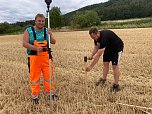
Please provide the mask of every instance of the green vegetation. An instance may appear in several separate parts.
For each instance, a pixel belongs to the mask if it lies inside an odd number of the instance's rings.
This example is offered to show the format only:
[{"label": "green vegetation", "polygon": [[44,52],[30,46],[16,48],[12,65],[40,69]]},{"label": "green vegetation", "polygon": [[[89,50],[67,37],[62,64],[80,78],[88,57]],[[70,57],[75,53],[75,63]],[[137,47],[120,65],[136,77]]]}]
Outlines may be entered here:
[{"label": "green vegetation", "polygon": [[62,28],[60,27],[64,26],[64,20],[62,15],[61,14],[60,8],[56,7],[53,7],[50,12],[50,20],[51,18],[50,23],[51,28]]},{"label": "green vegetation", "polygon": [[95,11],[86,11],[84,12],[77,12],[73,17],[73,21],[72,19],[71,26],[74,28],[83,28],[87,27],[100,25],[100,19],[98,15]]},{"label": "green vegetation", "polygon": [[84,7],[76,11],[71,12],[64,15],[66,21],[66,25],[69,25],[72,19],[73,15],[75,15],[77,11],[82,12],[89,10],[97,12],[101,20],[101,21],[112,20],[126,19],[135,18],[139,18],[152,17],[152,0],[109,0],[108,2],[96,4]]},{"label": "green vegetation", "polygon": [[1,36],[3,34],[17,34],[23,31],[23,29],[20,25],[19,27],[18,24],[10,24],[6,22],[2,23],[0,23],[0,32]]},{"label": "green vegetation", "polygon": [[[135,19],[129,20],[131,19],[121,20],[105,21],[101,21],[101,22],[100,26],[99,24],[97,25],[93,25],[97,27],[97,28],[104,29],[117,29],[132,28],[145,28],[152,27],[152,18],[143,18],[139,19]],[[32,25],[28,24],[24,27],[20,27],[22,26],[21,22],[20,25],[18,22],[18,25],[14,24],[10,24],[6,22],[5,23],[1,23],[0,26],[0,35],[7,34],[13,34],[24,33],[22,32],[26,29],[25,28]],[[61,32],[63,28],[63,32],[64,31],[71,29],[76,30],[88,30],[90,27],[89,26],[85,27],[83,27],[83,22],[82,24],[82,26],[80,22],[80,24],[80,25],[73,25],[65,27],[61,27]],[[72,28],[70,27],[73,26]],[[83,21],[79,21],[81,22]]]},{"label": "green vegetation", "polygon": [[[23,33],[26,28],[34,25],[35,21],[34,23],[34,20],[28,20],[30,21],[22,22],[18,22],[11,24],[7,23],[9,22],[0,23],[0,35],[9,34],[14,34]],[[60,27],[64,26],[64,20],[62,15],[61,14],[60,8],[56,7],[53,7],[50,12],[50,23],[51,27],[55,29],[58,28],[62,28]],[[46,21],[46,27],[47,25],[47,19]]]},{"label": "green vegetation", "polygon": [[103,21],[101,22],[101,26],[98,26],[98,28],[111,29],[117,29],[132,28],[145,28],[152,27],[152,18],[142,18],[144,19],[139,19],[127,20],[123,20],[117,21],[119,20],[115,21]]}]

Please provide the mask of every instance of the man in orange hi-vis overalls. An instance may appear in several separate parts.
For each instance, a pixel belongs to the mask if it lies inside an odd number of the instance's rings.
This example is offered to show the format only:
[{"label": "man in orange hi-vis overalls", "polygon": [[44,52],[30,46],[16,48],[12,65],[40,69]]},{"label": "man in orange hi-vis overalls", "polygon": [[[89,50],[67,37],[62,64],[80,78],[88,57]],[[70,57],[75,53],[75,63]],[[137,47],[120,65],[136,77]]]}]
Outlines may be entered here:
[{"label": "man in orange hi-vis overalls", "polygon": [[25,30],[23,37],[23,45],[26,49],[27,47],[28,60],[28,64],[30,76],[31,92],[34,105],[39,103],[39,97],[38,97],[40,90],[40,77],[41,73],[43,73],[44,83],[44,88],[48,95],[48,98],[51,98],[49,97],[50,93],[50,72],[49,68],[53,68],[51,69],[52,73],[51,82],[52,82],[51,87],[52,99],[57,98],[58,100],[58,96],[54,94],[55,87],[54,86],[54,76],[53,78],[54,66],[52,62],[51,61],[51,66],[49,67],[49,63],[48,44],[48,32],[50,36],[50,42],[51,44],[55,44],[56,42],[52,34],[52,32],[50,28],[48,29],[44,27],[45,23],[45,18],[43,14],[37,14],[35,18],[35,26],[29,27]]}]

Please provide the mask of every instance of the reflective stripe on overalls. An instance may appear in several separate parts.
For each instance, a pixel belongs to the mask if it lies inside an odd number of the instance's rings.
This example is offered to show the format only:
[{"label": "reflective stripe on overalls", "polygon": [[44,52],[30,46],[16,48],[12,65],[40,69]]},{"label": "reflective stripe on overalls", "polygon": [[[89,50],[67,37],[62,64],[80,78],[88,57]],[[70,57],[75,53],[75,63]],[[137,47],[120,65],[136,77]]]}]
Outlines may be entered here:
[{"label": "reflective stripe on overalls", "polygon": [[[29,64],[30,78],[32,94],[32,96],[38,95],[40,91],[40,78],[41,72],[42,72],[44,80],[44,88],[45,90],[49,95],[50,91],[50,80],[49,63],[49,56],[48,51],[39,52],[35,51],[32,51],[32,49],[28,59],[29,60]],[[47,44],[48,44],[46,40],[46,28],[44,28],[44,41],[42,42],[38,42],[36,39],[36,34],[33,26],[32,29],[34,37],[34,41],[33,45],[38,46],[44,47],[47,48]],[[53,81],[54,77],[53,77],[54,75],[52,75],[52,85],[52,90],[56,89],[54,87],[54,83]],[[54,66],[53,63],[51,63],[52,73],[53,74],[54,70]]]}]

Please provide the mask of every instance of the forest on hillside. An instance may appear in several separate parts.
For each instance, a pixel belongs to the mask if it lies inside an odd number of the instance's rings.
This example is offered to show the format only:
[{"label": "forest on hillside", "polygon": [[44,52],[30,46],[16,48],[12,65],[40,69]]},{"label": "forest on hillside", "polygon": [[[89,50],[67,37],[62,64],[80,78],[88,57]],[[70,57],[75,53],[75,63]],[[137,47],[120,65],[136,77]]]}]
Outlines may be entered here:
[{"label": "forest on hillside", "polygon": [[139,18],[152,17],[152,0],[109,0],[108,2],[96,4],[84,7],[75,11],[68,13],[64,15],[66,22],[67,26],[70,20],[72,20],[73,15],[75,15],[77,11],[78,12],[83,12],[87,10],[92,10],[97,12],[101,20],[115,20],[135,18]]}]

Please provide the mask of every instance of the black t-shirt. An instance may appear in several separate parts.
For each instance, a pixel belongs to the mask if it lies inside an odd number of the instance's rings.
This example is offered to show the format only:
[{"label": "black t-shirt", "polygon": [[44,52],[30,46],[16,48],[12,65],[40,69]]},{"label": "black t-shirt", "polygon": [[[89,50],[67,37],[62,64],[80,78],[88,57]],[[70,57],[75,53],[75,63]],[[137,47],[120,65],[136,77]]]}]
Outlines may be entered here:
[{"label": "black t-shirt", "polygon": [[98,31],[100,32],[100,36],[98,40],[96,42],[94,39],[94,44],[99,46],[99,49],[101,49],[105,48],[105,52],[112,53],[118,52],[123,50],[123,45],[124,45],[122,40],[112,31],[108,30],[101,30],[103,31]]}]

